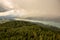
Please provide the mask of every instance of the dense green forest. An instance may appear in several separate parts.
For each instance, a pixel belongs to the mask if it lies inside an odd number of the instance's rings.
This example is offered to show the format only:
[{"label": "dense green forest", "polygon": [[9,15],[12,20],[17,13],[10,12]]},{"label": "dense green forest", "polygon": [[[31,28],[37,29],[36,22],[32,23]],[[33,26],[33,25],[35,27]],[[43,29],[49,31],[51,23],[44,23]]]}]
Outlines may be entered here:
[{"label": "dense green forest", "polygon": [[35,23],[24,21],[11,21],[1,24],[0,25],[0,40],[60,40],[60,29],[56,28],[52,26],[46,25],[39,23]]}]

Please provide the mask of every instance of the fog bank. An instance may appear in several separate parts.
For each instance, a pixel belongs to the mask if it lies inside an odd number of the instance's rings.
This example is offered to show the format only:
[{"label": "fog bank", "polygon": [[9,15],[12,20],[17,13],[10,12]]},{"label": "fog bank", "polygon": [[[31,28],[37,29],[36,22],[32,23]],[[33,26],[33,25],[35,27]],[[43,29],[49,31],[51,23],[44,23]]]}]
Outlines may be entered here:
[{"label": "fog bank", "polygon": [[[48,19],[53,18],[51,19],[60,17],[60,0],[8,0],[2,1],[3,4],[3,2],[4,1],[4,3],[6,1],[9,1],[11,4],[6,5],[6,7],[13,8],[13,10],[16,10],[14,11],[18,10],[15,14],[12,15],[15,15],[16,14],[17,17],[23,17],[21,18],[30,17],[39,17],[50,18]],[[8,3],[6,3],[6,4],[7,4]]]}]

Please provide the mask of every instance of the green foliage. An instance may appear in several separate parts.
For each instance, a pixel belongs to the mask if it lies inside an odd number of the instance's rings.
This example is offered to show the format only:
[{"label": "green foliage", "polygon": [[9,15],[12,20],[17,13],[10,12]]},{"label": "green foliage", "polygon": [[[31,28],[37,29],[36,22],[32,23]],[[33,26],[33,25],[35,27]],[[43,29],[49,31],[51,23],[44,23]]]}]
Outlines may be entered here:
[{"label": "green foliage", "polygon": [[5,23],[1,24],[0,25],[0,40],[60,40],[60,32],[59,34],[60,31],[55,31],[49,28],[46,28],[46,26],[49,27],[48,25],[39,24],[39,25],[35,23],[28,22],[24,21],[12,21],[8,22]]}]

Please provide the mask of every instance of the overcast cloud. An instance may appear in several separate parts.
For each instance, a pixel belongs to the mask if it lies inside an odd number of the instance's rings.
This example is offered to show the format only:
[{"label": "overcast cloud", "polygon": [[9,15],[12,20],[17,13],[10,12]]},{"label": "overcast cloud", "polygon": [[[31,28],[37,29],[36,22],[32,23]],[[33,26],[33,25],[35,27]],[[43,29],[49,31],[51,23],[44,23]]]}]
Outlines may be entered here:
[{"label": "overcast cloud", "polygon": [[[9,7],[9,8],[15,8],[15,9],[20,11],[20,13],[18,12],[12,15],[15,15],[16,14],[17,16],[19,16],[19,17],[44,17],[44,18],[57,18],[57,17],[60,17],[60,0],[7,0],[7,1],[11,2],[11,4],[7,4],[7,3],[5,4],[6,5],[6,7]],[[2,3],[5,3],[3,2],[4,0],[2,1]],[[6,0],[5,0],[6,1]]]}]

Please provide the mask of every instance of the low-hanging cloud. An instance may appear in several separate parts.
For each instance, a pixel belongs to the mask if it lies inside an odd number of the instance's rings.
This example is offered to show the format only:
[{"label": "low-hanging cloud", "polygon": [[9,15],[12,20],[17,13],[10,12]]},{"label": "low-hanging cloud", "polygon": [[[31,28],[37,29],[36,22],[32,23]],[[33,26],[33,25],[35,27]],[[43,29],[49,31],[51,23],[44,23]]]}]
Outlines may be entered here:
[{"label": "low-hanging cloud", "polygon": [[[52,18],[60,17],[60,0],[13,0],[17,6],[15,7],[19,9],[19,10],[24,9],[26,11],[25,16],[30,17],[39,17]],[[21,13],[20,12],[20,14],[21,14]]]},{"label": "low-hanging cloud", "polygon": [[[12,8],[15,8],[13,10],[16,10],[14,11],[15,13],[12,13],[14,15],[18,17],[22,17],[23,18],[23,17],[44,17],[44,18],[57,18],[57,17],[60,17],[60,0],[10,0],[13,5],[11,5],[12,6]],[[8,1],[8,0],[7,0]],[[9,7],[9,6],[8,6]],[[16,11],[16,12],[15,11]]]}]

